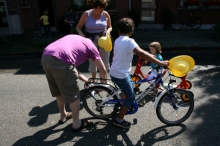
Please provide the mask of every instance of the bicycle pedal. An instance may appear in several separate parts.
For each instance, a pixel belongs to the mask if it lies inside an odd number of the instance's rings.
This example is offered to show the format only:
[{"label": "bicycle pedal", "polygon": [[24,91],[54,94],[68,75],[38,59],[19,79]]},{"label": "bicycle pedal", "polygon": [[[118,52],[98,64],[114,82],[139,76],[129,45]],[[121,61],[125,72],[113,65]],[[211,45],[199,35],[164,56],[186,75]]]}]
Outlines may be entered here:
[{"label": "bicycle pedal", "polygon": [[141,107],[145,107],[143,106],[147,103],[146,102],[144,99],[141,103],[136,103]]},{"label": "bicycle pedal", "polygon": [[155,101],[155,97],[153,97],[152,100],[153,103]]},{"label": "bicycle pedal", "polygon": [[142,93],[142,91],[139,91],[134,93],[137,95],[138,95]]}]

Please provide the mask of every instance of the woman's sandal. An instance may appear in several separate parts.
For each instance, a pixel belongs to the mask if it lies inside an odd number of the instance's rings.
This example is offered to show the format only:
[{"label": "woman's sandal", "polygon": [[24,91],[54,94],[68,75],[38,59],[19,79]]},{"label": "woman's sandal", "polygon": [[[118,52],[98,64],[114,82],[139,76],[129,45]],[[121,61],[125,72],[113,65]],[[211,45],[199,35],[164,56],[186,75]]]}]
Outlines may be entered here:
[{"label": "woman's sandal", "polygon": [[83,129],[89,126],[90,126],[91,122],[92,121],[85,120],[81,120],[81,126],[80,127],[76,129],[72,128],[72,131],[75,132],[81,131]]},{"label": "woman's sandal", "polygon": [[59,123],[60,125],[65,123],[66,122],[70,119],[72,118],[72,113],[70,112],[68,113],[67,114],[67,115],[63,121],[61,120],[58,121],[58,125]]}]

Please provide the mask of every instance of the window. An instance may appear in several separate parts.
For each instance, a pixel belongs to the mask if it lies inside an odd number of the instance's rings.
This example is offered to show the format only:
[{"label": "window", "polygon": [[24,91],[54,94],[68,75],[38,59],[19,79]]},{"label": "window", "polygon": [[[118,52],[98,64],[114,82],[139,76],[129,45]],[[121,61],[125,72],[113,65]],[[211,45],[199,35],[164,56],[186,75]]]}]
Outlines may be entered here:
[{"label": "window", "polygon": [[23,6],[30,6],[30,1],[28,0],[23,0],[22,3]]}]

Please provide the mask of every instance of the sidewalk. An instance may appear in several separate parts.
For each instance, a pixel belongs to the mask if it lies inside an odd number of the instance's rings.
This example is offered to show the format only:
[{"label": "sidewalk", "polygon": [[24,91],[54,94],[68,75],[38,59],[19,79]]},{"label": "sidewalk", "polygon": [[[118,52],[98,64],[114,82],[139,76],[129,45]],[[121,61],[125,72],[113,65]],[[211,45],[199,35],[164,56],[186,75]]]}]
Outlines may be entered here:
[{"label": "sidewalk", "polygon": [[[160,42],[162,46],[162,50],[164,51],[181,50],[216,50],[220,49],[220,41],[218,41],[214,40],[211,36],[211,30],[178,30],[180,31],[172,30],[153,30],[143,29],[145,30],[138,29],[140,30],[135,30],[134,34],[134,38],[141,48],[148,50],[148,46],[151,42],[156,41]],[[37,54],[41,54],[43,50],[43,49],[46,45],[47,44],[54,41],[62,36],[61,34],[57,34],[54,38],[37,38],[35,34],[22,34],[20,35],[11,35],[3,37],[0,37],[0,54],[1,56],[8,55],[22,55]]]},{"label": "sidewalk", "polygon": [[169,50],[199,50],[220,49],[220,41],[218,41],[214,40],[211,36],[211,30],[178,30],[180,31],[172,30],[136,30],[134,34],[134,38],[141,48],[148,49],[148,46],[151,42],[156,41],[160,42],[162,46],[162,50],[164,51]]}]

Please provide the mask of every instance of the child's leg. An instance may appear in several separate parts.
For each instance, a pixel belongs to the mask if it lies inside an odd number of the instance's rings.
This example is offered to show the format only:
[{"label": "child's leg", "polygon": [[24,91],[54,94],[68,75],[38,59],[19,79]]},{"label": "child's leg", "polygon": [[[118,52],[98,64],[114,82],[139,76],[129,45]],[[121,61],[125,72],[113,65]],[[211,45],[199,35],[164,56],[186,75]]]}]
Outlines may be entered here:
[{"label": "child's leg", "polygon": [[125,94],[122,92],[121,95],[121,99],[125,100],[126,98]]},{"label": "child's leg", "polygon": [[152,71],[152,68],[146,73],[145,78],[148,78]]},{"label": "child's leg", "polygon": [[[156,70],[152,69],[148,77],[148,79],[150,79],[156,76],[155,71]],[[148,82],[151,84],[154,83],[154,80],[152,80]]]},{"label": "child's leg", "polygon": [[115,78],[111,76],[112,81],[119,86],[119,87],[125,95],[126,97],[124,104],[121,109],[115,121],[114,122],[115,125],[121,127],[125,128],[129,128],[131,124],[131,123],[124,120],[124,117],[129,108],[132,106],[135,100],[135,96],[132,83],[130,76],[126,77],[125,79],[121,79]]}]

